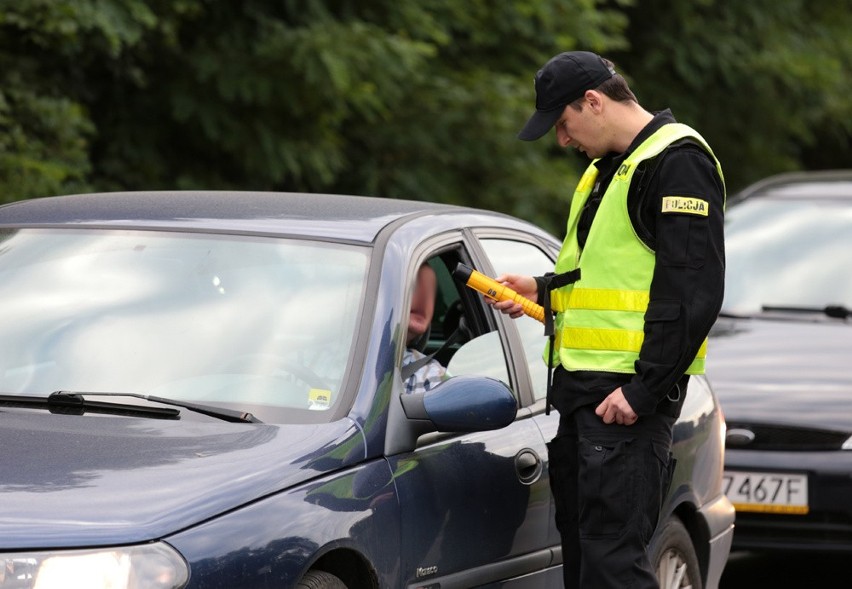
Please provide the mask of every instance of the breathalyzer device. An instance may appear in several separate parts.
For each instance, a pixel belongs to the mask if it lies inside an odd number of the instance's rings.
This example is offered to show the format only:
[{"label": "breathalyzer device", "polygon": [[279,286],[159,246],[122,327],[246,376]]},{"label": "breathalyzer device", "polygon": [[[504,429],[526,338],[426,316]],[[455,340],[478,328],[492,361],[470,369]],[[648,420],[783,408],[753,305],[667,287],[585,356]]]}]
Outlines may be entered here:
[{"label": "breathalyzer device", "polygon": [[544,308],[533,301],[519,294],[510,288],[460,262],[453,272],[454,277],[462,282],[467,286],[481,293],[490,298],[499,301],[510,300],[522,305],[524,314],[544,323]]}]

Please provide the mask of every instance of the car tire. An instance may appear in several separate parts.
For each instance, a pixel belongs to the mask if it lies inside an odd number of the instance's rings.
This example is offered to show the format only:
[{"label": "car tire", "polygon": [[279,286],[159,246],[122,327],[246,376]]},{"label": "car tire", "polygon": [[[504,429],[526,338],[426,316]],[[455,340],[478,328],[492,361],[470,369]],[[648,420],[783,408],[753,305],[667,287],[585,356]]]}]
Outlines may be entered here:
[{"label": "car tire", "polygon": [[661,589],[702,589],[702,580],[697,556],[690,535],[680,520],[675,516],[670,516],[661,526],[652,547],[652,564],[659,580]]},{"label": "car tire", "polygon": [[296,585],[297,589],[347,589],[346,584],[333,574],[323,571],[312,570],[306,573],[305,575]]}]

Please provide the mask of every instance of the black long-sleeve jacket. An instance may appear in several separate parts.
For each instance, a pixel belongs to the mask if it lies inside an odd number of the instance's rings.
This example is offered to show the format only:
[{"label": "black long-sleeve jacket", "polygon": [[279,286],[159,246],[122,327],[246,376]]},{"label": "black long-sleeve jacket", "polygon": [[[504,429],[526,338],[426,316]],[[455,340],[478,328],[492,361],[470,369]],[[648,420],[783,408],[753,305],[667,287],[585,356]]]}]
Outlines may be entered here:
[{"label": "black long-sleeve jacket", "polygon": [[[680,300],[680,315],[673,321],[646,321],[644,340],[635,366],[636,374],[630,375],[589,371],[567,371],[559,367],[554,374],[554,406],[564,415],[581,405],[599,402],[620,386],[634,411],[640,415],[658,412],[673,416],[680,413],[688,377],[685,371],[696,355],[720,310],[724,291],[725,252],[724,247],[724,186],[711,157],[697,144],[688,140],[672,145],[652,160],[644,162],[634,174],[628,195],[629,214],[637,236],[655,252],[656,259],[649,300]],[[659,112],[634,140],[625,153],[609,154],[596,162],[599,181],[589,198],[578,225],[578,241],[582,249],[601,199],[615,172],[626,157],[663,124],[676,122],[670,111]],[[708,216],[662,214],[662,198],[675,195],[701,198],[709,203]]]}]

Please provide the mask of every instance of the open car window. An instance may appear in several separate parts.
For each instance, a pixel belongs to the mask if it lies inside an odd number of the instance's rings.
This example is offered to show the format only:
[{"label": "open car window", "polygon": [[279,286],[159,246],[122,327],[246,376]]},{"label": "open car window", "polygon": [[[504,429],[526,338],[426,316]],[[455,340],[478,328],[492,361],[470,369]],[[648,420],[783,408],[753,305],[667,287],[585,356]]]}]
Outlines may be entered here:
[{"label": "open car window", "polygon": [[420,352],[431,356],[448,370],[448,377],[466,375],[486,376],[502,381],[514,390],[503,341],[488,318],[488,312],[479,294],[459,283],[452,274],[459,262],[469,263],[469,257],[462,254],[461,245],[438,252],[428,258],[428,262],[435,271],[437,279],[437,292],[434,313],[427,342],[420,342]]},{"label": "open car window", "polygon": [[[483,302],[481,294],[461,284],[451,275],[458,263],[471,264],[468,257],[461,255],[460,246],[453,250],[437,252],[428,259],[438,277],[438,292],[430,336],[425,352],[435,354],[451,375],[472,375],[487,376],[505,382],[513,390],[517,390],[509,367],[511,363],[506,356],[507,348],[493,321],[493,311]],[[540,247],[529,242],[505,238],[482,238],[480,242],[487,255],[496,275],[507,273],[542,275],[553,270],[554,262],[550,255]],[[526,316],[514,321],[523,343],[523,355],[531,377],[535,400],[546,397],[547,368],[542,357],[545,341],[542,323]],[[445,345],[449,339],[458,340]],[[461,337],[456,333],[460,328],[462,332]]]}]

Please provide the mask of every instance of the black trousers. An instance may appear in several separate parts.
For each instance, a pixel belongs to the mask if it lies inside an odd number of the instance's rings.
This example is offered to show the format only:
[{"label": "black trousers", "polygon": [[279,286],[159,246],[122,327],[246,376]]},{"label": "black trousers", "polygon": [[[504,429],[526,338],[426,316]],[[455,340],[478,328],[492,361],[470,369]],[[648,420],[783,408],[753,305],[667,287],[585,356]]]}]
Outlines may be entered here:
[{"label": "black trousers", "polygon": [[658,521],[672,466],[671,454],[673,418],[661,415],[643,416],[633,425],[606,424],[594,413],[596,404],[581,406],[567,415],[561,415],[558,433],[548,445],[550,482],[556,508],[556,524],[562,539],[564,586],[569,589],[646,589],[659,587],[655,571],[650,563],[647,548]]}]

